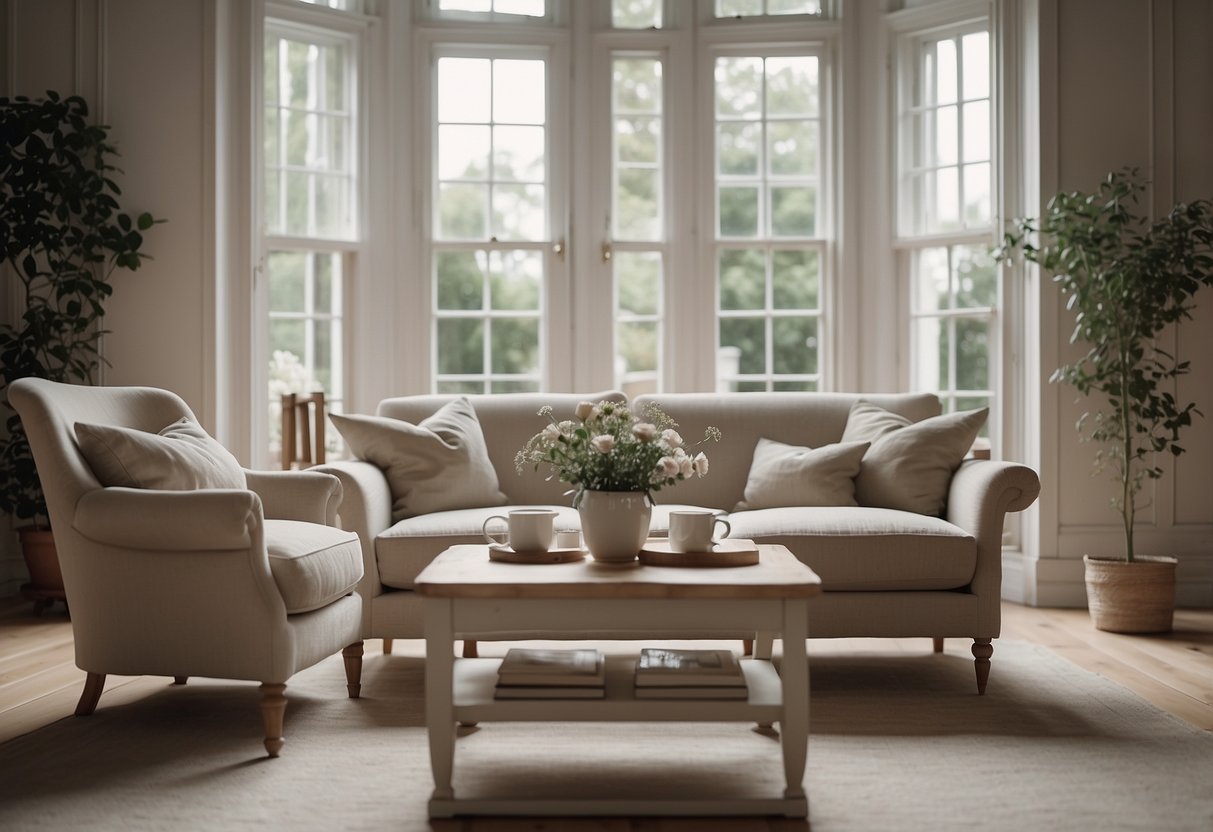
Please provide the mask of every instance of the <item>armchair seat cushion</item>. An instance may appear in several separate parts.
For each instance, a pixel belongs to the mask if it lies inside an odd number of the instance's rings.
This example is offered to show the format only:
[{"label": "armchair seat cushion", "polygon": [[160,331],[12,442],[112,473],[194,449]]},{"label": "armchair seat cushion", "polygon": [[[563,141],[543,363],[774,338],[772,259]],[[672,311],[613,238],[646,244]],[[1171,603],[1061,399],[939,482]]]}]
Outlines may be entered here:
[{"label": "armchair seat cushion", "polygon": [[267,552],[272,576],[282,596],[288,614],[303,613],[321,608],[350,593],[363,575],[362,553],[357,535],[334,527],[299,521],[266,519],[264,523]]},{"label": "armchair seat cushion", "polygon": [[821,577],[825,591],[947,590],[964,588],[973,580],[977,562],[977,542],[971,534],[942,519],[906,511],[860,507],[799,507],[742,511],[729,514],[733,538],[750,538],[760,543],[783,544]]}]

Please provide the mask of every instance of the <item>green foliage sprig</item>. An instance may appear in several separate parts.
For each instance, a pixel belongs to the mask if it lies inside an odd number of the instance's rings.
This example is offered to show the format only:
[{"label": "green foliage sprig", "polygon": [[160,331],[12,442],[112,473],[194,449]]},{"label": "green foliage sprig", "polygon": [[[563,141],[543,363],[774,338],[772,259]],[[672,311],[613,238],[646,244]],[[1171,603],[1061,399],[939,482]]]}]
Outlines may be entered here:
[{"label": "green foliage sprig", "polygon": [[722,433],[715,427],[706,428],[703,439],[690,448],[685,445],[675,422],[654,403],[647,403],[640,418],[624,403],[606,401],[588,402],[579,403],[574,420],[556,421],[551,407],[545,406],[537,414],[548,418],[549,424],[529,440],[514,458],[519,474],[529,468],[550,467],[554,478],[574,486],[576,507],[584,490],[654,492],[694,476],[703,477],[708,473],[709,463],[704,452],[693,453],[694,447],[709,441],[719,441]]},{"label": "green foliage sprig", "polygon": [[1146,185],[1136,168],[1109,173],[1093,193],[1059,193],[1050,200],[1042,218],[1019,220],[995,255],[1005,260],[1017,254],[1051,272],[1076,321],[1070,342],[1087,344],[1087,353],[1054,371],[1051,381],[1072,385],[1082,396],[1098,395],[1099,406],[1081,415],[1076,427],[1082,439],[1103,445],[1095,457],[1094,473],[1111,472],[1120,486],[1112,504],[1122,517],[1127,561],[1134,560],[1134,523],[1143,482],[1163,476],[1154,454],[1183,454],[1179,435],[1199,412],[1194,403],[1180,404],[1172,393],[1173,380],[1189,371],[1189,361],[1180,361],[1157,345],[1157,337],[1166,327],[1191,317],[1195,293],[1213,283],[1213,203],[1204,199],[1175,205],[1165,218],[1150,222],[1137,206]]},{"label": "green foliage sprig", "polygon": [[[44,99],[0,98],[0,266],[16,275],[24,290],[24,305],[19,322],[0,325],[0,362],[4,403],[8,408],[7,387],[18,378],[33,376],[64,382],[91,383],[103,358],[99,350],[105,301],[113,291],[108,279],[116,269],[137,269],[149,256],[142,253],[143,233],[159,221],[146,212],[135,216],[122,212],[116,198],[122,193],[113,176],[118,170],[110,161],[118,153],[108,139],[108,127],[89,124],[87,103],[78,96],[63,98],[51,90]],[[35,522],[47,516],[44,497],[20,418],[12,413],[7,419],[8,436],[0,447],[0,510]]]}]

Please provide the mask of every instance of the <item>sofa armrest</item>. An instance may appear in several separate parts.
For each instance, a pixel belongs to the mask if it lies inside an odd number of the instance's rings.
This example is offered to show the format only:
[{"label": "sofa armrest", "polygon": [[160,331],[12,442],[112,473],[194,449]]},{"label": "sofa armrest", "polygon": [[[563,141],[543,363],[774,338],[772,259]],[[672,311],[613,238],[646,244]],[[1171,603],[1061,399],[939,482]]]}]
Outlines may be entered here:
[{"label": "sofa armrest", "polygon": [[342,498],[342,483],[335,476],[313,470],[280,471],[245,470],[248,488],[260,495],[265,518],[303,521],[332,526],[337,526],[337,511]]},{"label": "sofa armrest", "polygon": [[978,545],[977,565],[971,589],[976,594],[1001,594],[1001,562],[1003,525],[1005,513],[1025,510],[1034,503],[1041,489],[1038,474],[1027,466],[1010,462],[974,459],[965,461],[955,473],[951,482],[945,519],[973,535]]},{"label": "sofa armrest", "polygon": [[260,498],[252,491],[231,489],[172,491],[111,487],[88,492],[77,503],[72,525],[75,531],[92,541],[127,549],[177,551],[215,551],[248,550],[259,542],[262,511]]},{"label": "sofa armrest", "polygon": [[333,475],[339,479],[342,487],[342,498],[337,512],[341,528],[358,534],[363,551],[364,575],[357,589],[366,600],[383,592],[379,577],[374,549],[376,537],[391,526],[392,497],[387,480],[381,469],[371,463],[360,460],[343,460],[317,466],[310,470]]}]

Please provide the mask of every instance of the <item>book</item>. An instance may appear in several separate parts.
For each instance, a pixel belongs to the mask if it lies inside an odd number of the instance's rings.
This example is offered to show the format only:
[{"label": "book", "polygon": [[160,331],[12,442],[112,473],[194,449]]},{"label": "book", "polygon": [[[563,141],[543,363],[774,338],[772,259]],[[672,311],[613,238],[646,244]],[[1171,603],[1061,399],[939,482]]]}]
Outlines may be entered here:
[{"label": "book", "polygon": [[602,653],[596,649],[579,649],[557,650],[521,648],[510,648],[498,669],[498,684],[509,686],[539,686],[548,685],[564,687],[578,686],[601,687],[605,680],[605,668]]},{"label": "book", "polygon": [[636,687],[673,687],[704,686],[739,687],[744,689],[745,683],[743,672],[736,658],[730,650],[675,650],[659,648],[643,648],[636,666],[635,681]]},{"label": "book", "polygon": [[634,694],[637,699],[744,699],[748,697],[748,689],[744,683],[738,686],[709,685],[705,686],[660,686],[638,687],[634,689]]},{"label": "book", "polygon": [[576,699],[603,698],[605,694],[605,688],[601,686],[569,686],[549,685],[527,686],[507,686],[498,684],[495,689],[494,698],[499,699]]}]

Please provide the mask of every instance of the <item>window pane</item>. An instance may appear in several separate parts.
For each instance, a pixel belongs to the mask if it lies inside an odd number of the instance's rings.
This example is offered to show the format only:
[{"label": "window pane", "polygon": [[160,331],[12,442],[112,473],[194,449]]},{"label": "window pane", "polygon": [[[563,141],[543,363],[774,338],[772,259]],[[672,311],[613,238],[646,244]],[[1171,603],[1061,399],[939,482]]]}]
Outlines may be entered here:
[{"label": "window pane", "polygon": [[759,189],[755,187],[720,187],[719,192],[719,234],[723,237],[755,237],[758,232]]},{"label": "window pane", "polygon": [[640,373],[650,378],[656,378],[659,352],[658,343],[659,328],[657,322],[621,322],[618,326],[619,359],[622,366],[623,377],[619,380],[622,385],[634,380],[628,377]]},{"label": "window pane", "polygon": [[965,105],[963,109],[964,124],[963,129],[963,140],[964,144],[963,157],[966,162],[985,161],[990,160],[990,108],[988,100]]},{"label": "window pane", "polygon": [[542,284],[542,267],[541,256],[536,252],[513,251],[509,252],[493,252],[490,257],[491,308],[495,310],[539,310]]},{"label": "window pane", "polygon": [[537,17],[542,17],[546,14],[545,0],[494,0],[493,9],[497,13],[514,14]]},{"label": "window pane", "polygon": [[761,123],[748,123],[726,122],[717,125],[717,140],[718,174],[723,175],[757,176],[759,172],[759,156],[762,131]]},{"label": "window pane", "polygon": [[968,226],[978,226],[988,224],[991,218],[991,208],[990,187],[991,169],[988,163],[964,166],[964,223]]},{"label": "window pane", "polygon": [[954,165],[958,160],[958,121],[957,108],[953,106],[948,106],[932,111],[933,131],[932,151],[928,158],[928,163],[932,165]]},{"label": "window pane", "polygon": [[947,249],[942,247],[934,247],[920,250],[917,254],[913,270],[913,311],[921,313],[950,309],[951,303]]},{"label": "window pane", "polygon": [[812,317],[797,318],[785,317],[777,317],[772,320],[773,361],[773,371],[777,374],[816,374],[818,364],[817,359],[818,344],[817,333],[817,319]]},{"label": "window pane", "polygon": [[716,0],[716,9],[715,13],[717,17],[735,17],[761,15],[763,11],[763,0]]},{"label": "window pane", "polygon": [[954,260],[956,264],[956,297],[955,304],[957,308],[992,307],[997,304],[997,288],[998,274],[996,265],[986,246],[958,246],[954,251]]},{"label": "window pane", "polygon": [[492,192],[493,208],[493,235],[502,240],[521,240],[533,241],[545,238],[545,188],[541,185],[495,185]]},{"label": "window pane", "polygon": [[539,369],[539,318],[495,318],[491,320],[492,373],[525,374],[537,373]]},{"label": "window pane", "polygon": [[545,182],[545,153],[544,149],[545,133],[543,127],[495,126],[493,130],[493,177],[497,180],[508,180],[534,182]]},{"label": "window pane", "polygon": [[438,177],[445,180],[460,179],[485,180],[489,176],[490,131],[487,126],[453,125],[440,125],[438,129]]},{"label": "window pane", "polygon": [[544,124],[546,120],[545,75],[545,63],[541,60],[494,59],[493,64],[493,117],[496,122],[523,124]]},{"label": "window pane", "polygon": [[989,331],[987,321],[961,318],[956,320],[956,390],[989,390]]},{"label": "window pane", "polygon": [[618,161],[623,162],[657,163],[658,158],[661,123],[659,119],[648,117],[633,117],[615,119],[615,132]]},{"label": "window pane", "polygon": [[766,111],[768,116],[816,116],[818,109],[817,93],[818,87],[818,67],[816,58],[804,56],[766,58]]},{"label": "window pane", "polygon": [[958,192],[959,180],[957,168],[945,168],[937,171],[929,180],[933,185],[932,193],[934,210],[929,212],[932,221],[929,230],[934,231],[944,231],[956,229],[959,224],[959,196]]},{"label": "window pane", "polygon": [[487,204],[488,190],[487,186],[443,184],[439,188],[438,208],[439,218],[438,238],[443,239],[481,240],[487,238]]},{"label": "window pane", "polygon": [[915,320],[912,328],[913,346],[912,352],[914,363],[911,369],[911,386],[916,390],[932,392],[946,391],[948,387],[948,377],[947,364],[949,350],[948,329],[943,318],[921,318]]},{"label": "window pane", "polygon": [[438,84],[437,97],[439,122],[489,123],[491,113],[491,67],[489,59],[442,57],[437,62]]},{"label": "window pane", "polygon": [[306,255],[301,252],[280,252],[269,252],[267,260],[269,280],[270,310],[277,312],[296,312],[301,313],[305,311],[306,281]]},{"label": "window pane", "polygon": [[719,253],[719,276],[720,310],[760,310],[765,308],[765,290],[766,284],[764,251],[757,249],[728,249]]},{"label": "window pane", "polygon": [[770,211],[772,236],[781,237],[795,236],[802,237],[810,237],[816,235],[816,188],[794,187],[772,187],[770,191],[771,205]]},{"label": "window pane", "polygon": [[617,114],[654,114],[662,111],[662,65],[659,60],[648,58],[616,58],[613,63],[614,109]]},{"label": "window pane", "polygon": [[773,304],[775,309],[817,309],[819,301],[819,258],[816,252],[784,250],[773,252],[772,283]]},{"label": "window pane", "polygon": [[483,252],[464,252],[439,252],[436,256],[437,308],[467,310],[483,308],[483,269],[486,257]]},{"label": "window pane", "polygon": [[660,254],[653,252],[618,252],[613,259],[614,280],[617,291],[617,308],[619,313],[631,315],[658,315],[660,310],[662,275]]},{"label": "window pane", "polygon": [[965,99],[985,98],[990,95],[989,74],[989,32],[982,31],[966,35],[962,39],[963,95]]},{"label": "window pane", "polygon": [[658,201],[659,171],[651,169],[635,169],[623,168],[618,171],[615,212],[615,238],[625,240],[656,240],[662,237],[659,222],[660,210]]},{"label": "window pane", "polygon": [[935,48],[935,76],[929,100],[936,103],[951,103],[957,101],[957,68],[956,43],[951,40],[943,40],[936,43]]},{"label": "window pane", "polygon": [[303,375],[307,377],[306,368],[303,364],[303,357],[306,352],[306,322],[302,320],[286,319],[278,319],[270,321],[269,338],[271,353],[280,351],[292,354],[297,360],[303,371]]},{"label": "window pane", "polygon": [[484,364],[484,324],[481,319],[441,318],[436,321],[437,331],[438,373],[443,374],[479,374],[483,372]]},{"label": "window pane", "polygon": [[817,172],[817,133],[816,122],[806,121],[771,122],[767,130],[769,174],[776,176],[815,176]]},{"label": "window pane", "polygon": [[773,391],[812,392],[817,391],[818,387],[817,382],[810,380],[799,380],[797,381],[775,381],[772,386]]},{"label": "window pane", "polygon": [[538,381],[519,380],[495,380],[491,383],[489,392],[494,393],[530,393],[539,392],[539,385]]},{"label": "window pane", "polygon": [[612,26],[616,28],[662,28],[662,12],[663,0],[612,0]]},{"label": "window pane", "polygon": [[735,347],[739,352],[738,370],[743,374],[763,374],[766,369],[765,336],[765,319],[760,317],[753,318],[722,318],[719,323],[720,343],[721,347]]},{"label": "window pane", "polygon": [[481,394],[485,393],[485,382],[478,380],[471,381],[465,380],[439,380],[435,386],[435,391],[441,394],[468,395]]},{"label": "window pane", "polygon": [[761,116],[762,100],[761,94],[763,81],[763,59],[754,57],[723,57],[716,60],[715,77],[716,93],[715,97],[717,117],[756,119]]}]

